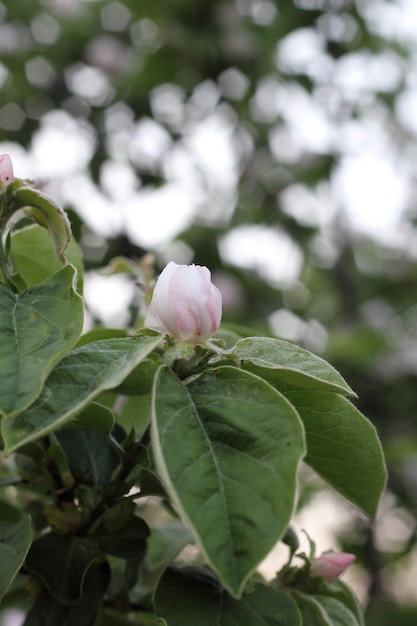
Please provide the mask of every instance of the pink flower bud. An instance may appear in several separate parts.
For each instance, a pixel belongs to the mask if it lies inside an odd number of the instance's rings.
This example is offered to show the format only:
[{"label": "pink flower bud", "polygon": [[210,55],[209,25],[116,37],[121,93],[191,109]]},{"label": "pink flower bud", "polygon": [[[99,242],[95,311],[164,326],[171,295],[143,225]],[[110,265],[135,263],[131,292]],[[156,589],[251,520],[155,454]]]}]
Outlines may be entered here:
[{"label": "pink flower bud", "polygon": [[10,158],[8,154],[0,155],[0,189],[7,186],[9,184],[14,180],[13,166]]},{"label": "pink flower bud", "polygon": [[340,576],[355,559],[354,555],[347,553],[339,553],[329,552],[331,553],[326,553],[317,558],[313,559],[310,569],[311,576],[319,576],[328,580],[333,580]]},{"label": "pink flower bud", "polygon": [[211,283],[211,273],[207,267],[195,265],[179,265],[171,261],[161,273],[155,287],[152,299],[145,321],[145,326],[166,334],[174,338],[188,342],[198,344],[204,343],[218,328],[221,320],[222,312],[222,300],[220,291]]}]

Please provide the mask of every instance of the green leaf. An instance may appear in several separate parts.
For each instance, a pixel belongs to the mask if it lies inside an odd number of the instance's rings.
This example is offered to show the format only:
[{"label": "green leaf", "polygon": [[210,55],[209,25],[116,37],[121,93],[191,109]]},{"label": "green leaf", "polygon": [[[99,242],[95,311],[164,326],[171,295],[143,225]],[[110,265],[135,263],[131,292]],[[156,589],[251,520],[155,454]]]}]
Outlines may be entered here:
[{"label": "green leaf", "polygon": [[102,392],[118,386],[123,380],[161,341],[161,336],[155,337],[125,338],[113,339],[87,344],[67,354],[50,374],[39,398],[25,411],[13,419],[3,419],[1,426],[7,453],[15,450],[26,443],[34,440],[66,424]]},{"label": "green leaf", "polygon": [[324,608],[315,597],[306,594],[299,591],[291,591],[291,597],[295,600],[302,617],[302,626],[334,626]]},{"label": "green leaf", "polygon": [[111,529],[101,528],[94,535],[103,551],[109,554],[123,559],[134,558],[143,558],[145,554],[147,545],[147,539],[149,535],[149,528],[143,519],[136,517],[131,517],[127,523],[111,532]]},{"label": "green leaf", "polygon": [[98,432],[84,428],[71,428],[57,431],[56,436],[66,455],[71,473],[76,482],[98,488],[103,486],[111,480],[113,472],[120,465],[121,459],[120,453],[114,447],[109,438]]},{"label": "green leaf", "polygon": [[320,589],[320,595],[328,595],[342,603],[355,617],[359,626],[365,626],[364,622],[363,611],[355,594],[349,586],[341,580],[338,579],[333,581],[325,583]]},{"label": "green leaf", "polygon": [[326,612],[331,622],[332,626],[359,626],[358,621],[354,615],[343,603],[332,597],[318,595],[316,598]]},{"label": "green leaf", "polygon": [[161,363],[161,359],[159,355],[155,354],[150,354],[148,358],[138,365],[121,384],[117,389],[117,392],[123,395],[132,396],[147,395],[152,391],[154,377]]},{"label": "green leaf", "polygon": [[106,562],[98,563],[94,561],[86,573],[84,580],[82,597],[76,604],[69,606],[65,606],[52,597],[45,591],[38,596],[23,625],[24,626],[92,626],[95,622],[96,615],[100,607],[110,579],[110,568]]},{"label": "green leaf", "polygon": [[276,626],[301,626],[300,614],[295,604],[288,595],[271,587],[259,584],[255,585],[253,591],[244,594],[241,600],[237,600],[229,595],[221,586],[216,578],[207,570],[197,567],[186,567],[179,569],[168,567],[162,576],[155,593],[155,607],[158,617],[164,619],[169,626],[183,626],[187,625],[210,626]]},{"label": "green leaf", "polygon": [[[146,396],[137,396],[123,397],[122,401],[118,403],[118,407],[115,411],[115,416],[118,424],[128,431],[134,428],[136,439],[140,440],[149,426],[150,420],[150,395]],[[116,391],[120,390],[119,386]]]},{"label": "green leaf", "polygon": [[310,595],[294,589],[291,593],[301,613],[303,626],[359,626],[362,622],[356,618],[355,614],[342,602],[333,597],[322,595]]},{"label": "green leaf", "polygon": [[113,500],[113,505],[107,508],[103,515],[98,532],[103,531],[105,534],[117,532],[128,524],[128,523],[134,516],[136,508],[135,502],[131,499],[122,497],[128,493],[129,489],[123,482],[114,482],[108,486],[105,494],[109,499],[109,501]]},{"label": "green leaf", "polygon": [[265,379],[271,384],[279,388],[289,386],[292,390],[297,388],[329,391],[354,396],[356,395],[339,373],[331,365],[321,358],[302,348],[289,342],[275,338],[250,337],[239,340],[231,351],[238,358],[242,367],[256,374]]},{"label": "green leaf", "polygon": [[[19,273],[29,287],[38,284],[46,279],[62,267],[62,261],[57,257],[51,240],[46,230],[36,224],[15,231],[11,235],[11,252],[10,256],[13,264],[14,271]],[[77,291],[82,294],[83,284],[83,263],[80,249],[76,241],[72,238],[69,243],[66,254],[66,258],[77,270]]]},{"label": "green leaf", "polygon": [[[141,467],[139,471],[139,482],[141,494],[145,496],[149,495],[153,495],[158,496],[161,498],[167,499],[167,495],[163,485],[158,475],[153,471],[145,467]],[[133,476],[136,473],[134,469]]]},{"label": "green leaf", "polygon": [[146,556],[146,568],[152,570],[158,570],[172,561],[186,545],[193,543],[193,538],[188,529],[180,520],[168,520],[168,521],[153,528],[148,543],[148,548]]},{"label": "green leaf", "polygon": [[124,338],[128,337],[128,332],[124,329],[118,329],[103,327],[96,327],[82,335],[79,339],[76,347],[79,347],[83,345],[101,340],[115,338]]},{"label": "green leaf", "polygon": [[103,561],[103,557],[96,541],[90,538],[83,538],[68,534],[57,534],[50,531],[33,542],[26,560],[26,567],[31,573],[40,577],[55,600],[64,605],[74,605],[81,599],[85,577],[88,570],[95,561]]},{"label": "green leaf", "polygon": [[[214,334],[213,339],[217,340],[221,340],[224,344],[226,348],[231,349],[235,344],[238,341],[244,336],[247,336],[238,333],[233,330],[228,328],[222,325]],[[248,333],[251,335],[254,333]]]},{"label": "green leaf", "polygon": [[288,525],[294,506],[298,465],[304,453],[304,433],[297,413],[284,397],[263,380],[247,372],[226,366],[199,377],[185,388],[171,370],[161,368],[156,377],[153,394],[152,419],[152,442],[157,469],[167,490],[184,520],[193,531],[209,563],[232,595],[239,596],[248,577],[277,541]]},{"label": "green leaf", "polygon": [[156,586],[165,568],[172,563],[181,551],[189,544],[194,545],[194,539],[186,526],[179,519],[172,519],[153,528],[149,539],[143,566],[141,569],[140,576],[141,589],[146,593],[146,589],[153,594]]},{"label": "green leaf", "polygon": [[57,257],[65,264],[65,253],[71,237],[71,227],[67,216],[59,204],[47,195],[36,189],[24,185],[14,191],[15,209],[21,209],[23,213],[26,217],[31,217],[41,226],[47,229],[53,243]]},{"label": "green leaf", "polygon": [[26,556],[32,540],[32,529],[30,519],[28,515],[22,513],[5,502],[0,501],[0,601],[19,570]]},{"label": "green leaf", "polygon": [[0,332],[2,339],[0,343],[0,411],[9,416],[16,415],[32,403],[39,395],[47,375],[65,352],[73,346],[81,333],[83,321],[83,301],[73,288],[74,267],[67,265],[43,283],[28,289],[21,294],[17,294],[0,284]]},{"label": "green leaf", "polygon": [[[131,617],[127,614],[121,613],[121,611],[116,608],[103,607],[100,611],[94,624],[94,626],[133,626]],[[150,617],[144,618],[145,611],[141,611],[141,623],[135,626],[164,626],[156,623],[156,617],[153,621]],[[146,612],[146,616],[149,616],[148,612]]]},{"label": "green leaf", "polygon": [[97,402],[92,402],[86,406],[84,410],[77,414],[73,421],[68,426],[69,428],[74,427],[76,428],[81,427],[90,429],[103,434],[104,435],[108,435],[112,432],[114,424],[114,416],[112,411],[107,407]]},{"label": "green leaf", "polygon": [[297,410],[305,426],[307,443],[307,455],[305,461],[326,481],[351,502],[360,508],[371,518],[375,516],[380,498],[386,483],[386,471],[382,448],[374,426],[345,398],[336,394],[324,392],[307,392],[295,391],[284,394]]}]

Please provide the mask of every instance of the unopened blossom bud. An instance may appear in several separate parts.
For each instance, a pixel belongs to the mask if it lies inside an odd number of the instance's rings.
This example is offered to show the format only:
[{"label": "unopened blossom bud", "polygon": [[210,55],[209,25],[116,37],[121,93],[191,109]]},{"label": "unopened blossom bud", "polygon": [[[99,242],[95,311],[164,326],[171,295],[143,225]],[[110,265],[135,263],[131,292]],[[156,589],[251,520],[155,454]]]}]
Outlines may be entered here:
[{"label": "unopened blossom bud", "polygon": [[10,158],[8,154],[0,155],[0,188],[4,188],[14,180],[13,166]]},{"label": "unopened blossom bud", "polygon": [[155,287],[152,299],[145,321],[145,326],[166,334],[173,338],[192,343],[199,344],[203,343],[216,331],[220,324],[222,313],[222,302],[221,293],[211,281],[211,273],[207,267],[195,265],[179,265],[171,261],[161,273]]},{"label": "unopened blossom bud", "polygon": [[339,553],[331,552],[321,555],[320,557],[313,559],[310,569],[311,576],[319,576],[328,580],[333,580],[339,577],[356,558],[353,554],[345,553]]}]

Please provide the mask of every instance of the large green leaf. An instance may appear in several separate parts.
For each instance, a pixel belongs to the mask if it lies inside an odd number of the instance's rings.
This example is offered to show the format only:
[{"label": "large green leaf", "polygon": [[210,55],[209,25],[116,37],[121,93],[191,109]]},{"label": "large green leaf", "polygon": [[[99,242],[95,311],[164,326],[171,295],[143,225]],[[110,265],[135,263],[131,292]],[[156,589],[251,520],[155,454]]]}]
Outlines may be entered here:
[{"label": "large green leaf", "polygon": [[354,614],[347,608],[345,604],[334,598],[329,596],[315,595],[309,595],[298,590],[290,592],[296,602],[302,616],[302,622],[303,626],[360,626],[360,623]]},{"label": "large green leaf", "polygon": [[277,541],[288,525],[294,506],[298,465],[304,453],[304,434],[298,415],[289,402],[266,382],[250,373],[227,366],[201,376],[185,388],[171,370],[161,368],[156,377],[153,394],[152,411],[152,441],[157,468],[169,494],[177,506],[184,520],[193,531],[209,563],[232,595],[239,596],[249,575]]},{"label": "large green leaf", "polygon": [[157,615],[164,620],[168,626],[285,626],[301,626],[301,620],[299,612],[295,604],[289,596],[278,590],[259,584],[255,585],[252,591],[243,595],[242,599],[238,600],[230,596],[210,571],[197,567],[186,567],[179,569],[169,567],[161,577],[155,595],[155,607]]},{"label": "large green leaf", "polygon": [[175,558],[187,545],[194,543],[194,540],[188,528],[179,519],[171,519],[153,528],[149,539],[143,568],[141,572],[141,585],[143,589],[148,589],[153,592],[160,577],[165,568],[172,563]]},{"label": "large green leaf", "polygon": [[121,464],[121,458],[120,454],[108,437],[101,433],[87,428],[66,428],[57,432],[56,436],[65,453],[71,473],[77,483],[86,484],[98,489],[111,480],[113,472]]},{"label": "large green leaf", "polygon": [[[95,622],[96,615],[102,603],[102,600],[108,585],[110,577],[110,568],[106,562],[93,562],[86,572],[83,583],[82,596],[78,602],[69,606],[61,603],[49,594],[46,590],[37,597],[34,604],[25,621],[23,626],[92,626]],[[53,554],[49,556],[53,560]]]},{"label": "large green leaf", "polygon": [[307,455],[305,460],[314,470],[340,493],[371,517],[375,516],[380,498],[386,484],[386,472],[382,448],[374,426],[345,398],[336,394],[325,392],[295,392],[286,392],[286,396],[296,408],[305,426],[307,442]]},{"label": "large green leaf", "polygon": [[32,540],[32,531],[30,519],[28,515],[22,513],[8,504],[0,501],[0,599],[2,598],[8,587],[17,573],[25,558]]},{"label": "large green leaf", "polygon": [[108,435],[112,432],[114,425],[114,414],[109,408],[97,402],[91,402],[79,413],[75,417],[68,426],[71,427],[81,427],[90,429],[103,434],[104,435]]},{"label": "large green leaf", "polygon": [[83,409],[103,391],[117,387],[124,379],[161,341],[161,337],[149,337],[143,336],[136,338],[117,338],[87,344],[67,354],[50,374],[39,398],[27,409],[13,419],[3,419],[1,426],[4,441],[8,454],[26,443],[34,440],[64,425]]},{"label": "large green leaf", "polygon": [[334,626],[326,612],[319,602],[312,596],[298,591],[292,591],[291,595],[296,602],[302,617],[302,626]]},{"label": "large green leaf", "polygon": [[359,626],[358,622],[354,614],[347,608],[345,604],[334,598],[329,596],[322,596],[320,595],[315,597],[327,613],[333,626]]},{"label": "large green leaf", "polygon": [[242,367],[260,376],[279,388],[288,386],[292,389],[299,388],[325,390],[354,396],[356,395],[339,373],[331,365],[321,358],[302,348],[289,342],[275,338],[249,337],[238,341],[231,351],[238,359]]},{"label": "large green leaf", "polygon": [[68,264],[43,283],[28,289],[21,294],[17,294],[0,284],[0,333],[1,337],[0,348],[0,411],[9,416],[15,415],[31,404],[39,395],[47,375],[63,354],[75,344],[82,330],[83,318],[83,301],[73,288],[74,268]]},{"label": "large green leaf", "polygon": [[117,389],[117,393],[128,396],[148,395],[152,390],[153,382],[155,374],[161,363],[161,358],[159,355],[152,353],[147,359],[140,363],[122,383]]},{"label": "large green leaf", "polygon": [[85,576],[94,561],[102,561],[103,557],[96,541],[90,538],[83,538],[68,534],[60,534],[49,532],[34,541],[26,559],[26,566],[29,571],[42,579],[50,594],[59,602],[66,605],[76,604],[81,599]]},{"label": "large green leaf", "polygon": [[[65,262],[65,253],[71,237],[71,227],[67,216],[60,205],[52,198],[37,189],[27,186],[21,181],[16,181],[8,188],[13,195],[13,214],[17,211],[21,211],[23,216],[27,217],[31,217],[41,226],[47,229],[54,246],[56,255],[62,262]],[[13,222],[15,219],[15,215],[13,215]]]},{"label": "large green leaf", "polygon": [[193,539],[188,529],[180,520],[175,519],[171,519],[153,528],[148,543],[148,548],[146,556],[146,565],[148,570],[158,570],[171,562],[186,545],[192,543]]},{"label": "large green leaf", "polygon": [[136,517],[131,517],[125,524],[115,529],[100,527],[94,536],[98,541],[101,548],[107,553],[123,559],[138,558],[142,559],[145,555],[147,544],[147,539],[150,533],[149,528],[143,519]]},{"label": "large green leaf", "polygon": [[[134,396],[126,397],[122,393],[123,401],[119,403],[115,412],[117,424],[124,428],[127,433],[134,427],[136,437],[139,441],[146,431],[150,422],[149,400],[150,394],[147,396]],[[116,394],[120,391],[120,387],[114,390]]]},{"label": "large green leaf", "polygon": [[101,340],[115,338],[125,338],[129,336],[127,330],[121,328],[95,327],[82,335],[79,339],[77,343],[77,348],[83,345]]},{"label": "large green leaf", "polygon": [[[33,225],[14,231],[11,237],[11,252],[10,254],[14,271],[18,272],[28,286],[32,286],[41,282],[46,279],[62,267],[62,261],[57,256],[51,240],[46,229],[34,223]],[[69,243],[66,253],[66,258],[77,270],[77,291],[82,294],[83,278],[83,264],[80,249],[76,241],[72,238]]]},{"label": "large green leaf", "polygon": [[360,626],[365,626],[364,622],[363,611],[355,594],[349,586],[340,579],[338,579],[331,581],[326,581],[320,588],[320,596],[326,595],[335,599],[344,604],[347,609],[352,612]]}]

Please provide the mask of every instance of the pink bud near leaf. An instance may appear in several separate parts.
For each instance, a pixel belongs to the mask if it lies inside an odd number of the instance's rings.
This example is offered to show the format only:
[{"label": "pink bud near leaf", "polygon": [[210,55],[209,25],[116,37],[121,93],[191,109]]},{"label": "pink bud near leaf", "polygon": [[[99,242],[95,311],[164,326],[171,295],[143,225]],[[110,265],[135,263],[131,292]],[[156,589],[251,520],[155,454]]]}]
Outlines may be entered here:
[{"label": "pink bud near leaf", "polygon": [[330,580],[338,578],[356,558],[354,555],[347,553],[335,553],[331,552],[321,555],[320,557],[313,559],[310,569],[311,576],[319,576],[325,579]]},{"label": "pink bud near leaf", "polygon": [[14,178],[13,167],[12,162],[8,154],[0,155],[0,179],[1,187],[5,187],[12,182],[13,182]]},{"label": "pink bud near leaf", "polygon": [[166,334],[173,338],[192,343],[199,344],[203,343],[216,331],[220,324],[222,313],[222,300],[220,292],[211,281],[211,273],[207,267],[195,265],[179,265],[171,261],[161,273],[155,287],[152,299],[145,321],[145,326]]}]

